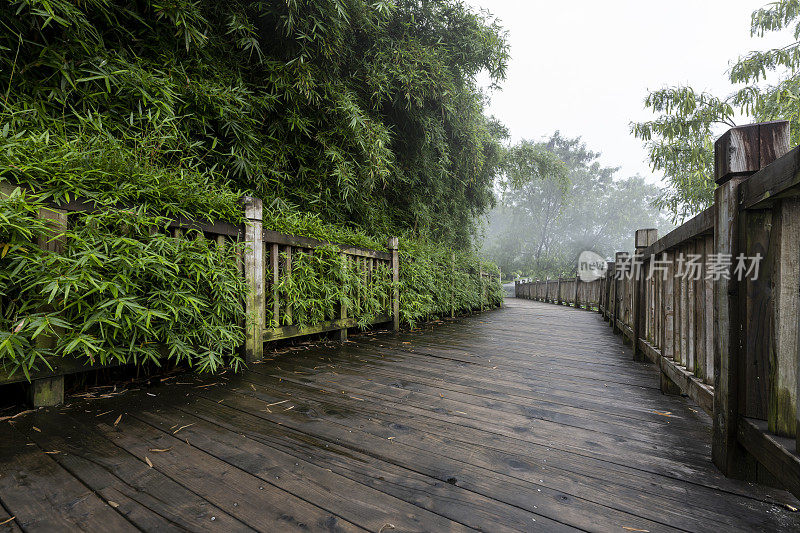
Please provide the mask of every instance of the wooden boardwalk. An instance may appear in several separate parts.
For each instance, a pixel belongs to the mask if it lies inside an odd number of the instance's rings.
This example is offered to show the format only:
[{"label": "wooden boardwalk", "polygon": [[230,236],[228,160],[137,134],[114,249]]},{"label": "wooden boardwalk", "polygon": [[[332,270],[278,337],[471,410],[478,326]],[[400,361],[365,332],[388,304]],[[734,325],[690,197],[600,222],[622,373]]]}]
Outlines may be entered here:
[{"label": "wooden boardwalk", "polygon": [[683,397],[661,395],[654,367],[631,361],[631,354],[596,313],[512,298],[502,310],[398,335],[383,333],[353,337],[344,347],[305,347],[278,355],[242,374],[203,379],[182,376],[168,385],[24,415],[0,427],[0,531],[254,530],[265,531],[503,531],[800,531],[799,503],[787,493],[724,478],[710,462],[710,419]]}]

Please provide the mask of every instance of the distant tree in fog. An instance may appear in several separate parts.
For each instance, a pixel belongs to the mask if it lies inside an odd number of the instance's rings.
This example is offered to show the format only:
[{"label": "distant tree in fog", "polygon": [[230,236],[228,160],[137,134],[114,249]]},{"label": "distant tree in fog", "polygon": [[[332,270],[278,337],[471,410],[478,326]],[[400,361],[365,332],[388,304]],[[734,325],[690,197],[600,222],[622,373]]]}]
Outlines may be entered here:
[{"label": "distant tree in fog", "polygon": [[632,249],[634,230],[654,226],[662,235],[670,226],[668,220],[653,205],[661,190],[638,176],[614,180],[617,168],[601,166],[598,160],[601,154],[589,150],[579,138],[569,139],[556,132],[546,142],[523,141],[509,149],[505,160],[503,176],[498,184],[498,204],[489,214],[482,246],[485,255],[497,263],[505,272],[540,278],[574,275],[578,256],[582,250],[591,250],[611,259],[616,251]]}]

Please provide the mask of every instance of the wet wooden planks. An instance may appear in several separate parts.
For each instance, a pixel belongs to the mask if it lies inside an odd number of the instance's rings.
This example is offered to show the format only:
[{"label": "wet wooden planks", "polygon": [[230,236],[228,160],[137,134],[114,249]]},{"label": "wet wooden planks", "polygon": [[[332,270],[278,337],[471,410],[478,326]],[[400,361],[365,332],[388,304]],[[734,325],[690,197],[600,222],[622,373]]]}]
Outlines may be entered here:
[{"label": "wet wooden planks", "polygon": [[504,309],[399,335],[387,333],[356,336],[343,346],[304,346],[278,354],[242,373],[203,379],[188,375],[181,384],[125,393],[122,397],[39,411],[0,426],[0,524],[0,531],[97,530],[232,531],[567,531],[794,531],[800,528],[800,516],[790,510],[800,504],[785,492],[730,480],[720,475],[710,462],[710,425],[707,415],[683,398],[660,394],[656,369],[636,362],[595,313],[511,298]]}]

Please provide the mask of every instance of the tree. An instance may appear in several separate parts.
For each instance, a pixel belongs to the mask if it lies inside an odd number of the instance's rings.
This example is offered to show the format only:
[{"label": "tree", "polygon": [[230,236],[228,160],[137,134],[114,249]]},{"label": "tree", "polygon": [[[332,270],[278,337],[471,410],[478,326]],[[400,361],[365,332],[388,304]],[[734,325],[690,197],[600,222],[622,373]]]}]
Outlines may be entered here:
[{"label": "tree", "polygon": [[[198,180],[224,188],[253,191],[269,205],[316,213],[328,222],[359,227],[374,235],[409,231],[465,246],[475,228],[475,218],[491,206],[493,182],[500,158],[499,128],[484,115],[485,97],[475,79],[485,71],[495,85],[503,81],[509,52],[504,32],[488,14],[475,11],[460,0],[318,0],[314,1],[232,0],[109,1],[105,0],[9,0],[0,6],[0,124],[3,129],[0,153],[14,153],[3,165],[7,178],[52,190],[65,167],[84,166],[83,177],[105,172],[104,184],[129,184],[129,168],[145,168],[166,174],[165,182],[184,183],[189,172],[204,178],[188,181],[187,194],[195,190]],[[32,166],[43,153],[60,155],[42,176],[12,170]],[[100,180],[75,184],[87,191],[96,189]]]},{"label": "tree", "polygon": [[[690,87],[669,87],[649,93],[644,105],[658,115],[654,120],[632,124],[632,133],[646,143],[652,168],[663,172],[668,186],[657,200],[657,205],[668,210],[675,220],[683,220],[710,205],[713,200],[713,141],[721,126],[735,126],[734,119],[737,112],[754,121],[789,120],[791,124],[791,142],[793,146],[800,142],[800,128],[798,99],[800,95],[800,20],[800,0],[779,0],[753,12],[751,18],[751,36],[755,37],[794,26],[794,41],[781,48],[752,52],[738,59],[728,73],[730,82],[743,85],[724,97],[696,91]],[[769,75],[777,72],[776,82],[769,84]]]},{"label": "tree", "polygon": [[566,139],[558,131],[546,141],[538,143],[523,141],[510,148],[504,164],[504,173],[499,185],[499,205],[490,212],[483,242],[484,253],[506,272],[518,272],[538,278],[574,275],[579,252],[590,249],[610,258],[617,250],[631,250],[634,230],[646,227],[655,227],[663,231],[669,226],[652,203],[659,193],[658,188],[645,182],[640,176],[615,181],[616,168],[601,166],[598,160],[601,154],[588,150],[580,138]]}]

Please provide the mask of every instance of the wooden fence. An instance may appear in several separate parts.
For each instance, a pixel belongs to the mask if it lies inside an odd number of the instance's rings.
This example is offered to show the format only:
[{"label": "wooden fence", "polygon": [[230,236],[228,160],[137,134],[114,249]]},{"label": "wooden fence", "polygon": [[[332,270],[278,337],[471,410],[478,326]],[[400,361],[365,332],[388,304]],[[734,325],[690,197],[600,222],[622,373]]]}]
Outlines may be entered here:
[{"label": "wooden fence", "polygon": [[[166,227],[174,238],[184,238],[188,230],[193,230],[193,238],[200,234],[222,246],[229,242],[245,242],[244,252],[241,258],[241,272],[248,284],[248,294],[244,305],[247,317],[245,345],[242,349],[247,363],[262,359],[265,342],[336,331],[339,340],[346,341],[348,329],[360,325],[343,300],[339,303],[334,316],[326,316],[325,320],[312,324],[297,324],[293,318],[294,306],[299,305],[280,288],[289,285],[294,265],[304,256],[313,255],[319,247],[336,248],[351,275],[361,276],[362,283],[352,302],[364,302],[368,287],[385,288],[385,293],[379,296],[380,311],[366,325],[389,324],[397,331],[400,327],[400,263],[397,237],[390,238],[387,244],[388,251],[379,251],[280,233],[263,228],[261,199],[244,196],[242,203],[246,222],[240,225],[223,222],[200,222],[178,217]],[[64,376],[101,368],[100,364],[91,365],[74,358],[50,357],[48,361],[52,370],[42,366],[30,372],[30,402],[35,406],[56,405],[64,401]],[[70,214],[97,211],[93,203],[73,199],[70,203],[40,209],[39,217],[50,221],[55,232],[67,228]],[[489,281],[500,274],[480,271],[469,273],[480,280],[481,288],[480,311],[489,307]],[[0,385],[28,381],[22,372],[11,373],[0,366]],[[62,244],[57,239],[36,244],[55,253],[61,250]],[[0,195],[9,195],[16,188],[5,182],[0,182]],[[453,295],[450,315],[454,317],[457,310]],[[53,340],[40,336],[38,341],[52,344]]]},{"label": "wooden fence", "polygon": [[590,282],[583,281],[578,277],[573,278],[560,278],[552,280],[537,281],[515,281],[515,296],[520,298],[535,299],[540,301],[589,309],[597,309],[601,302],[602,288],[605,278],[601,278]]},{"label": "wooden fence", "polygon": [[[800,497],[800,358],[799,353],[800,317],[800,147],[789,151],[789,124],[783,121],[732,128],[715,143],[715,180],[717,185],[713,205],[659,240],[655,229],[637,230],[634,254],[618,252],[605,277],[588,284],[600,290],[588,289],[571,299],[565,297],[565,280],[516,284],[516,296],[597,309],[633,348],[634,359],[659,364],[662,391],[688,395],[713,418],[712,459],[726,475],[781,484]],[[567,284],[585,285],[571,278]]]}]

